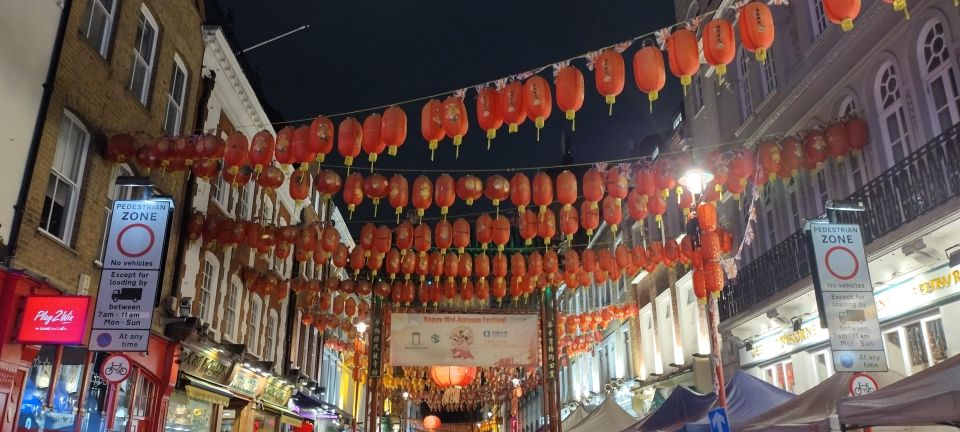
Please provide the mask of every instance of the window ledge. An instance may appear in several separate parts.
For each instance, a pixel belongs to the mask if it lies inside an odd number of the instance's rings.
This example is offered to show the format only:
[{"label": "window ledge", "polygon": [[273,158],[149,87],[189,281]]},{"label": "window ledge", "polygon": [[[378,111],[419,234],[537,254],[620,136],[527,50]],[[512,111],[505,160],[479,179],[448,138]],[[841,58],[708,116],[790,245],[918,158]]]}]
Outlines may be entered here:
[{"label": "window ledge", "polygon": [[77,251],[72,247],[59,238],[40,227],[38,227],[37,232],[42,236],[74,254],[75,255],[79,255]]}]

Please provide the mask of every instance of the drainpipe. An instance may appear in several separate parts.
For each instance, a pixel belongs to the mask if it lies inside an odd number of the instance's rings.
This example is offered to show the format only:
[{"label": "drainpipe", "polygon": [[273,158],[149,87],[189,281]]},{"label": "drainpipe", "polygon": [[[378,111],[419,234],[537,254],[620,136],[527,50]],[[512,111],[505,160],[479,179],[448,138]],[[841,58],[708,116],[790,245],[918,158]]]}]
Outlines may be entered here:
[{"label": "drainpipe", "polygon": [[62,48],[73,0],[63,0],[63,6],[47,72],[36,120],[19,192],[11,225],[11,231],[4,260],[4,265],[11,266],[16,251],[19,238],[28,195],[37,160],[44,123],[48,113],[54,87],[55,80],[59,67]]}]

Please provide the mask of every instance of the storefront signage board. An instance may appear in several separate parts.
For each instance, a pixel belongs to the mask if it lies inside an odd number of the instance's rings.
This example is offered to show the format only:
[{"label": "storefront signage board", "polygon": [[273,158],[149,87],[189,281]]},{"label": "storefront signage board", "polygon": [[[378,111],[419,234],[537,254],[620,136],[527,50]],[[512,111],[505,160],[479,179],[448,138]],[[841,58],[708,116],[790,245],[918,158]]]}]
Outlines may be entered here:
[{"label": "storefront signage board", "polygon": [[285,407],[292,396],[292,387],[277,379],[267,381],[261,399],[261,400],[278,406]]},{"label": "storefront signage board", "polygon": [[237,367],[228,388],[237,393],[252,398],[259,397],[266,385],[266,377],[252,370],[242,367]]},{"label": "storefront signage board", "polygon": [[439,364],[455,366],[506,367],[531,366],[537,362],[540,346],[538,335],[538,314],[501,315],[497,314],[429,314],[396,313],[391,315],[390,357],[392,366],[427,366]]},{"label": "storefront signage board", "polygon": [[231,374],[234,365],[233,361],[218,353],[196,348],[191,346],[184,345],[180,357],[180,365],[181,371],[217,384],[224,385],[229,385]]},{"label": "storefront signage board", "polygon": [[369,345],[368,371],[369,377],[374,378],[380,378],[383,366],[382,350],[385,333],[383,315],[383,300],[376,297],[372,299],[371,322]]},{"label": "storefront signage board", "polygon": [[808,227],[814,266],[814,283],[821,315],[825,320],[829,331],[834,367],[837,372],[880,372],[888,370],[873,290],[859,225],[850,224],[810,223]]},{"label": "storefront signage board", "polygon": [[25,300],[17,339],[20,343],[29,344],[50,344],[79,345],[83,343],[83,337],[86,330],[90,297],[86,296],[27,296]]},{"label": "storefront signage board", "polygon": [[155,303],[164,265],[172,202],[161,200],[114,201],[112,217],[108,234],[89,346],[90,351],[143,352],[147,350]]}]

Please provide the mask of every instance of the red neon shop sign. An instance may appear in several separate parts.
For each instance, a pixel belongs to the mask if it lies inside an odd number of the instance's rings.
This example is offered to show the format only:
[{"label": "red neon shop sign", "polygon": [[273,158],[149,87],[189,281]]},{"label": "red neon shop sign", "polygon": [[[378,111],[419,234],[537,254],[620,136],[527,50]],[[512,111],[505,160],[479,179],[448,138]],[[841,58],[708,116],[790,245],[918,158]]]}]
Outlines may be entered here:
[{"label": "red neon shop sign", "polygon": [[41,344],[53,344],[76,345],[82,344],[84,335],[86,331],[90,297],[86,296],[30,296],[25,298],[25,303],[17,340],[22,343]]}]

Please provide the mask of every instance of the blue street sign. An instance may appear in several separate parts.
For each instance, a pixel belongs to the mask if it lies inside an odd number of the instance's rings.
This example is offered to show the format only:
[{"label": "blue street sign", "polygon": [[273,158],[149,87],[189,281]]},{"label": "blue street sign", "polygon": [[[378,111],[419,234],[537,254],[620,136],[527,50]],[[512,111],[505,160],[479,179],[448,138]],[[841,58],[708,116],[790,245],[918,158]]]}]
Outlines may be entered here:
[{"label": "blue street sign", "polygon": [[730,432],[730,427],[726,412],[724,408],[720,407],[709,411],[708,415],[708,419],[712,432]]}]

